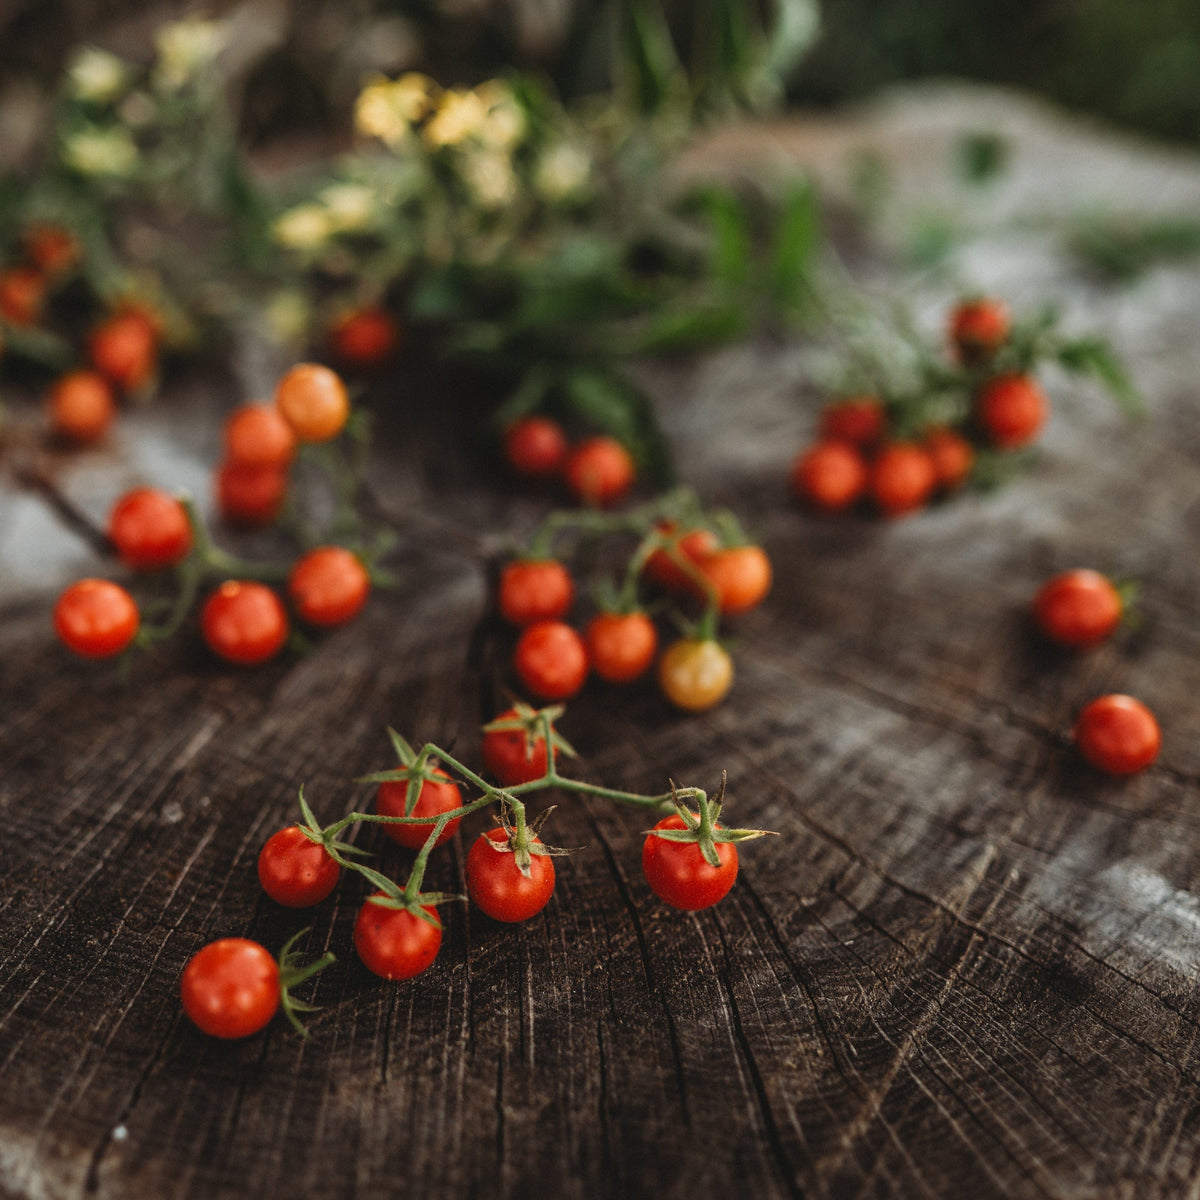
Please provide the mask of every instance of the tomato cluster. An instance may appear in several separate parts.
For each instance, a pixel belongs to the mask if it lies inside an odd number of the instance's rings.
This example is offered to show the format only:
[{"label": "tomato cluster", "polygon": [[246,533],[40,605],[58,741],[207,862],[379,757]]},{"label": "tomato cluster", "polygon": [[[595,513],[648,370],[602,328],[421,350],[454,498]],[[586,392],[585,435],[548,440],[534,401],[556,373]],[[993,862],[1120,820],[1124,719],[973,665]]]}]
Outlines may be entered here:
[{"label": "tomato cluster", "polygon": [[[146,643],[171,635],[184,618],[203,585],[217,581],[204,600],[199,619],[201,634],[213,652],[231,663],[250,665],[268,661],[286,645],[291,631],[286,608],[274,590],[252,579],[258,569],[216,548],[191,505],[161,489],[139,488],[120,497],[109,516],[108,537],[114,551],[125,566],[142,573],[175,568],[179,594],[173,615],[161,627],[143,627],[137,605],[125,587],[106,581],[86,579],[64,591],[55,609],[55,626],[63,643],[87,658],[118,655],[137,638]],[[331,439],[344,427],[350,410],[344,385],[334,371],[311,364],[300,364],[281,378],[275,405],[247,405],[233,412],[223,429],[226,458],[217,475],[218,504],[226,517],[247,525],[275,519],[284,496],[287,469],[303,443]],[[372,577],[361,558],[341,545],[314,547],[296,558],[287,574],[285,591],[297,618],[313,628],[341,625],[356,616],[368,598]]]},{"label": "tomato cluster", "polygon": [[[732,658],[715,636],[720,617],[745,613],[762,602],[772,584],[772,563],[762,547],[746,540],[730,514],[704,514],[688,492],[669,494],[631,514],[552,513],[531,539],[529,551],[507,563],[500,572],[495,597],[498,614],[518,631],[511,655],[512,671],[523,692],[546,702],[567,699],[580,692],[591,672],[609,684],[630,684],[646,675],[656,663],[660,689],[679,708],[697,712],[716,704],[729,691],[733,676]],[[564,560],[552,556],[555,541],[572,530],[586,534],[591,553],[605,537],[628,544],[619,585],[605,578],[599,587],[579,588]],[[701,609],[692,635],[675,640],[659,655],[660,630],[646,608],[654,591],[676,604]],[[608,596],[577,628],[567,622],[581,589]]]},{"label": "tomato cluster", "polygon": [[625,446],[615,438],[605,435],[590,436],[571,446],[563,426],[546,416],[533,415],[520,418],[505,428],[502,439],[503,456],[510,469],[521,478],[541,482],[559,480],[578,503],[594,507],[609,507],[622,501],[633,488],[637,474],[634,459]]},{"label": "tomato cluster", "polygon": [[[554,728],[562,708],[532,709],[520,703],[484,727],[481,756],[494,784],[432,743],[417,751],[395,731],[388,731],[401,765],[358,781],[379,784],[374,813],[354,812],[322,828],[300,791],[301,821],[274,832],[260,850],[256,872],[266,894],[292,910],[315,906],[330,896],[346,871],[363,876],[373,889],[362,902],[354,922],[353,945],[362,964],[381,979],[405,980],[424,972],[435,962],[445,935],[438,907],[452,899],[466,899],[491,920],[510,925],[532,919],[549,904],[556,886],[555,858],[568,852],[545,843],[539,833],[552,808],[529,820],[523,795],[551,788],[651,809],[674,808],[645,835],[642,852],[643,870],[649,890],[672,907],[692,912],[714,905],[728,893],[738,873],[738,843],[767,835],[762,830],[728,829],[719,822],[726,782],[711,801],[699,788],[675,789],[655,797],[620,791],[566,777],[558,771],[559,756],[575,754]],[[327,966],[334,956],[301,967],[290,950],[299,933],[285,947],[278,965],[262,946],[242,938],[224,938],[203,948],[187,963],[180,985],[185,1012],[204,1033],[223,1038],[243,1037],[262,1029],[282,1005],[294,1024],[296,1010],[311,1008],[290,998],[288,989]],[[466,897],[422,890],[431,854],[448,840],[467,816],[498,804],[501,820],[477,833],[465,858]],[[356,823],[379,824],[398,844],[418,852],[406,882],[402,886],[357,859],[364,852],[339,836]],[[466,804],[458,781],[478,789],[482,797]]]},{"label": "tomato cluster", "polygon": [[940,408],[931,411],[927,396],[902,393],[852,396],[828,405],[821,414],[817,440],[798,455],[791,466],[791,489],[800,500],[821,513],[840,513],[864,503],[886,518],[916,512],[938,496],[952,495],[973,479],[985,457],[1026,447],[1036,440],[1049,414],[1048,400],[1032,373],[1031,349],[1026,344],[1010,347],[1012,328],[1006,304],[987,298],[962,301],[950,315],[949,340],[957,368],[931,367],[922,386],[936,391]]}]

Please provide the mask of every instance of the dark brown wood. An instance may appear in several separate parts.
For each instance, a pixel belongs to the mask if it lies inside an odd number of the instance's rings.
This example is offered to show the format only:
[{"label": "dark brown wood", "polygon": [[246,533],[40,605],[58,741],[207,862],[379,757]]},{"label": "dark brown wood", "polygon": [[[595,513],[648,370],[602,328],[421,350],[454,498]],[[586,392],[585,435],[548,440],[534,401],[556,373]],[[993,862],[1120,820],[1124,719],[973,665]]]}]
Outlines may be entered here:
[{"label": "dark brown wood", "polygon": [[[1055,416],[1038,467],[1009,489],[892,524],[808,518],[788,500],[785,467],[811,427],[813,398],[793,347],[763,342],[651,373],[684,474],[711,500],[730,502],[760,531],[778,569],[771,600],[736,626],[738,683],[726,704],[701,717],[674,714],[647,684],[622,693],[592,686],[563,721],[589,779],[646,791],[675,780],[713,788],[728,769],[732,818],[784,835],[743,849],[741,879],[719,908],[688,916],[654,903],[638,865],[645,816],[564,797],[553,836],[588,849],[561,862],[557,895],[542,917],[512,929],[450,906],[444,950],[433,970],[405,984],[381,984],[356,963],[349,936],[361,889],[352,882],[312,915],[284,913],[262,897],[253,866],[261,841],[290,816],[298,785],[325,817],[370,801],[352,777],[389,764],[386,724],[477,759],[477,723],[492,701],[489,678],[467,651],[486,606],[484,562],[512,531],[528,530],[545,506],[537,497],[509,496],[456,448],[453,409],[402,396],[374,468],[379,502],[406,523],[399,587],[307,656],[241,673],[213,664],[190,638],[135,667],[130,684],[67,657],[49,634],[50,584],[10,586],[1,621],[0,1195],[42,1197],[648,1196],[1172,1197],[1194,1195],[1200,1156],[1200,895],[1200,635],[1197,630],[1200,470],[1193,321],[1196,280],[1189,277],[1161,305],[1152,343],[1141,325],[1118,335],[1148,381],[1152,418],[1134,428],[1088,390],[1054,381]],[[311,992],[322,1008],[302,1041],[281,1022],[243,1044],[217,1045],[190,1028],[176,1001],[181,966],[208,939],[242,933],[274,947],[311,920],[310,946],[340,955]],[[1027,629],[1027,599],[1051,571],[1082,563],[1143,579],[1142,624],[1085,657],[1050,652]],[[1129,782],[1109,781],[1081,765],[1066,736],[1077,708],[1108,689],[1136,693],[1160,715],[1166,736],[1161,763]],[[198,464],[211,455],[224,389],[197,384],[209,401],[129,415],[127,431],[179,421]],[[435,863],[432,884],[458,890],[469,827]],[[1135,314],[1137,303],[1082,290],[1095,322]],[[384,870],[402,870],[401,852],[381,848]],[[78,499],[83,466],[60,475]]]}]

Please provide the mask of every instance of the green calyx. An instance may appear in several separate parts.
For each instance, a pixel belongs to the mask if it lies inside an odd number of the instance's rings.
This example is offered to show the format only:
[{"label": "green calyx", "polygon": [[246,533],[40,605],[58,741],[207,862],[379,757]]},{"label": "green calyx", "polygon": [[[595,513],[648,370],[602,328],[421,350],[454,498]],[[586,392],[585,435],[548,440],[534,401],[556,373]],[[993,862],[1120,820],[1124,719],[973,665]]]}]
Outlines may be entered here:
[{"label": "green calyx", "polygon": [[504,841],[500,842],[481,834],[495,851],[502,853],[512,853],[519,872],[527,878],[531,877],[531,863],[534,856],[556,857],[569,855],[573,850],[547,845],[539,840],[540,831],[556,806],[550,806],[537,815],[532,821],[528,821],[524,804],[513,796],[501,793],[499,797],[501,804],[499,820],[506,837]]},{"label": "green calyx", "polygon": [[330,856],[340,865],[353,867],[354,864],[347,862],[344,856],[365,856],[367,852],[352,844],[338,839],[336,835],[345,826],[343,821],[327,828],[321,826],[305,799],[303,785],[299,789],[298,801],[304,820],[297,826],[309,839],[323,847]]},{"label": "green calyx", "polygon": [[296,999],[290,993],[292,988],[323,971],[337,960],[331,952],[327,952],[318,959],[305,963],[294,948],[296,942],[312,930],[308,927],[297,932],[282,947],[279,958],[280,1005],[289,1023],[303,1036],[307,1037],[307,1030],[297,1014],[319,1011],[318,1007]]},{"label": "green calyx", "polygon": [[[671,780],[672,799],[676,812],[685,825],[684,829],[650,829],[646,834],[674,842],[698,844],[707,863],[714,867],[721,866],[716,844],[731,844],[768,836],[779,836],[775,831],[748,829],[734,829],[719,827],[717,823],[724,803],[728,773],[723,772],[718,794],[710,800],[701,788],[678,789]],[[692,812],[684,800],[695,804],[697,812]]]},{"label": "green calyx", "polygon": [[571,757],[577,757],[576,750],[554,729],[554,724],[565,712],[563,705],[554,705],[536,709],[520,700],[513,703],[514,715],[498,718],[483,726],[484,733],[495,732],[520,731],[524,734],[526,758],[531,757],[534,746],[539,739],[546,740],[554,753],[548,757],[548,766],[553,769],[554,760],[559,753]]}]

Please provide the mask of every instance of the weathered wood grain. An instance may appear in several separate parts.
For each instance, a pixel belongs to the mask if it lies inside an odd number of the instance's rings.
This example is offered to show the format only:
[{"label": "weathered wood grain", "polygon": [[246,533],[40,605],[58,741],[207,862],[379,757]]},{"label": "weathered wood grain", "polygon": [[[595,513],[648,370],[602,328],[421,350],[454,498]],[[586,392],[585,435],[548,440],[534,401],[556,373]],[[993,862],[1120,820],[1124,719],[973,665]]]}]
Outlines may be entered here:
[{"label": "weathered wood grain", "polygon": [[[1122,298],[1090,289],[1059,264],[1045,274],[1070,301],[1070,316],[1110,327],[1147,384],[1152,419],[1131,427],[1087,390],[1055,380],[1055,415],[1038,468],[1014,487],[893,524],[812,520],[788,501],[784,468],[813,422],[803,354],[767,341],[651,372],[686,479],[748,516],[778,566],[772,599],[736,626],[738,683],[727,703],[701,718],[674,714],[647,684],[622,693],[592,685],[563,721],[589,778],[648,791],[674,779],[711,788],[729,770],[732,817],[784,835],[746,848],[738,886],[716,910],[684,916],[654,902],[639,869],[643,816],[565,797],[553,825],[558,842],[588,848],[561,863],[556,898],[541,918],[511,929],[454,906],[435,968],[404,985],[382,985],[355,961],[349,935],[361,889],[351,883],[312,915],[283,913],[260,895],[253,859],[304,783],[317,812],[332,817],[370,799],[350,778],[388,763],[386,724],[477,758],[477,724],[493,700],[493,681],[467,651],[485,608],[485,555],[540,514],[540,499],[508,495],[456,449],[455,408],[400,394],[374,470],[376,493],[406,529],[399,586],[309,655],[243,673],[215,666],[189,638],[135,667],[130,685],[66,657],[49,635],[49,589],[13,588],[0,621],[0,862],[0,1194],[14,1197],[683,1196],[1170,1197],[1196,1195],[1200,1176],[1200,745],[1200,638],[1194,616],[1200,578],[1200,355],[1191,336],[1200,280],[1165,270]],[[237,932],[275,946],[312,918],[311,945],[340,955],[312,991],[322,1009],[302,1041],[280,1024],[241,1045],[214,1045],[180,1017],[176,984],[184,961],[208,939]],[[1046,574],[1079,563],[1143,578],[1143,624],[1083,658],[1048,651],[1026,628],[1025,604]],[[1109,781],[1082,766],[1066,739],[1075,710],[1105,689],[1135,692],[1163,719],[1162,761],[1130,782]],[[179,420],[195,472],[211,451],[223,396],[203,382],[210,399],[131,416],[129,426]],[[1002,245],[964,266],[982,287],[1004,282],[1012,259]],[[433,869],[432,885],[458,890],[467,838],[460,834]],[[403,869],[403,854],[363,830],[388,871]],[[918,292],[934,322],[948,284]]]}]

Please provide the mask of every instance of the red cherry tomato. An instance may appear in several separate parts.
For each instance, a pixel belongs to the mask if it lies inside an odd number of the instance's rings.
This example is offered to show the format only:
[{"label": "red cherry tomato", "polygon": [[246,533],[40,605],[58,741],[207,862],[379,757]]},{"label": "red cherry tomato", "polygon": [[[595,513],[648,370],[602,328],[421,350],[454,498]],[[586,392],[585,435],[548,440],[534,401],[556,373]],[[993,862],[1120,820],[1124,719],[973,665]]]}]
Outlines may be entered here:
[{"label": "red cherry tomato", "polygon": [[309,624],[324,627],[335,626],[351,620],[364,606],[370,590],[370,577],[362,562],[348,550],[337,546],[325,546],[309,551],[294,563],[287,582],[287,590],[298,615]]},{"label": "red cherry tomato", "polygon": [[0,318],[17,327],[28,327],[36,324],[41,316],[45,295],[45,279],[40,271],[32,267],[14,267],[0,273]]},{"label": "red cherry tomato", "polygon": [[675,706],[686,711],[697,712],[713,707],[728,693],[732,684],[734,671],[732,660],[727,650],[713,639],[686,638],[678,640],[666,649],[659,662],[658,679],[662,691]]},{"label": "red cherry tomato", "polygon": [[622,444],[612,437],[598,436],[583,441],[569,452],[564,467],[564,477],[568,487],[578,502],[590,505],[603,506],[614,504],[624,498],[634,483],[636,471],[632,457]]},{"label": "red cherry tomato", "polygon": [[982,362],[991,357],[1008,338],[1011,323],[1007,305],[1002,300],[983,298],[960,303],[952,312],[949,327],[950,339],[961,361],[970,364]]},{"label": "red cherry tomato", "polygon": [[[667,590],[680,594],[700,594],[701,590],[695,578],[676,561],[665,547],[652,552],[643,569],[645,576]],[[660,522],[658,526],[659,531],[668,535],[676,534],[669,546],[678,557],[697,567],[701,560],[719,549],[719,542],[715,534],[707,528],[701,528],[678,532],[672,523]]]},{"label": "red cherry tomato", "polygon": [[[420,850],[431,832],[438,817],[463,806],[460,788],[442,772],[437,772],[438,778],[423,780],[412,814],[405,813],[408,781],[387,781],[380,785],[376,800],[376,809],[379,815],[395,817],[430,817],[428,824],[401,825],[397,824],[385,824],[381,827],[392,840],[409,849]],[[435,843],[435,848],[444,844],[454,835],[463,818],[457,818],[448,822]]]},{"label": "red cherry tomato", "polygon": [[328,338],[331,351],[337,360],[350,368],[371,369],[380,366],[392,357],[400,341],[400,327],[390,313],[377,306],[368,306],[351,311],[341,316],[330,326]]},{"label": "red cherry tomato", "polygon": [[181,997],[185,1013],[205,1034],[224,1039],[236,1039],[256,1033],[268,1024],[279,1007],[281,994],[278,963],[262,945],[244,938],[224,938],[209,944],[194,955],[185,967],[181,981]]},{"label": "red cherry tomato", "polygon": [[214,652],[229,662],[245,665],[261,663],[277,654],[286,643],[289,632],[287,617],[282,603],[272,590],[256,582],[227,581],[210,595],[201,612],[201,629],[205,641]]},{"label": "red cherry tomato", "polygon": [[279,470],[285,469],[293,458],[296,446],[295,433],[273,404],[252,404],[240,407],[229,416],[224,427],[224,442],[227,462],[241,467],[257,469],[273,468]]},{"label": "red cherry tomato", "polygon": [[157,331],[151,319],[141,310],[127,310],[113,315],[94,328],[88,342],[89,359],[94,367],[113,384],[127,392],[136,391],[150,382],[157,370]]},{"label": "red cherry tomato", "polygon": [[500,613],[509,623],[522,627],[539,621],[558,620],[569,611],[574,600],[574,584],[564,564],[554,560],[517,560],[506,565],[500,576],[497,601]]},{"label": "red cherry tomato", "polygon": [[130,594],[117,584],[102,579],[83,579],[65,589],[56,602],[53,618],[58,637],[74,653],[90,658],[110,657],[123,651],[134,639],[138,631],[140,620],[138,608]]},{"label": "red cherry tomato", "polygon": [[766,595],[772,583],[773,574],[770,559],[762,548],[756,545],[745,545],[719,550],[700,561],[699,568],[714,590],[720,611],[727,614],[744,612],[758,605]]},{"label": "red cherry tomato", "polygon": [[1093,570],[1080,569],[1062,573],[1047,581],[1036,595],[1033,606],[1035,621],[1046,636],[1064,646],[1083,648],[1095,645],[1109,636],[1121,621],[1123,605],[1119,592],[1105,576]]},{"label": "red cherry tomato", "polygon": [[1161,732],[1155,717],[1143,703],[1128,695],[1109,694],[1092,701],[1080,713],[1074,731],[1074,739],[1080,751],[1091,764],[1108,774],[1127,775],[1140,771],[1155,761],[1161,747]]},{"label": "red cherry tomato", "polygon": [[976,415],[980,425],[993,445],[1003,449],[1014,449],[1028,444],[1036,438],[1047,419],[1049,404],[1045,394],[1035,381],[1028,376],[1012,374],[998,377],[984,386],[977,398]]},{"label": "red cherry tomato", "polygon": [[606,681],[613,683],[628,683],[642,676],[652,664],[657,649],[658,637],[654,622],[643,612],[622,613],[609,612],[596,615],[585,630],[585,640],[589,658],[597,674]]},{"label": "red cherry tomato", "polygon": [[304,908],[317,904],[328,897],[338,882],[341,868],[321,843],[312,839],[301,827],[294,825],[276,832],[263,846],[257,864],[259,880],[265,892],[278,903],[290,908]]},{"label": "red cherry tomato", "polygon": [[111,387],[103,377],[91,371],[79,370],[68,373],[57,380],[49,395],[50,423],[55,432],[74,441],[85,443],[97,441],[107,431],[115,415],[115,404]]},{"label": "red cherry tomato", "polygon": [[[716,843],[715,847],[721,866],[713,867],[705,858],[698,844],[669,841],[650,833],[645,837],[642,861],[645,878],[656,895],[667,903],[682,910],[695,911],[709,907],[723,898],[732,887],[738,873],[738,852],[733,843]],[[683,829],[688,827],[678,814],[673,814],[656,823],[654,829]]]},{"label": "red cherry tomato", "polygon": [[32,224],[26,229],[23,238],[26,257],[44,276],[51,277],[61,275],[74,266],[81,256],[81,248],[79,242],[71,232],[61,226],[47,223]]},{"label": "red cherry tomato", "polygon": [[882,439],[886,431],[886,415],[883,405],[874,397],[854,397],[829,406],[822,411],[819,424],[820,439],[848,443],[863,448],[870,447]]},{"label": "red cherry tomato", "polygon": [[[481,751],[487,771],[505,788],[538,779],[546,774],[548,767],[545,739],[540,733],[528,734],[524,728],[485,730]],[[497,720],[514,720],[518,718],[518,711],[513,707],[500,714]]]},{"label": "red cherry tomato", "polygon": [[565,433],[557,422],[545,417],[531,416],[519,419],[507,428],[503,437],[503,451],[505,460],[516,474],[530,479],[547,479],[557,476],[561,471],[567,455],[568,446]]},{"label": "red cherry tomato", "polygon": [[848,442],[832,441],[819,441],[801,453],[794,461],[791,472],[791,481],[794,494],[820,511],[830,513],[842,512],[853,506],[866,491],[869,476],[868,467],[859,450]]},{"label": "red cherry tomato", "polygon": [[564,622],[542,621],[528,626],[517,641],[513,656],[514,668],[523,685],[535,696],[550,701],[569,698],[577,693],[585,683],[589,666],[586,647],[578,632]]},{"label": "red cherry tomato", "polygon": [[[363,964],[375,974],[389,980],[409,979],[432,967],[440,948],[443,934],[441,927],[430,923],[408,911],[377,903],[377,898],[385,898],[385,893],[377,892],[364,902],[356,918],[353,937],[355,948]],[[424,906],[425,911],[436,918],[437,914],[433,907]]]},{"label": "red cherry tomato", "polygon": [[938,428],[926,433],[923,444],[933,463],[938,486],[948,491],[958,490],[967,480],[974,465],[975,453],[971,443],[964,437],[952,429]]},{"label": "red cherry tomato", "polygon": [[278,382],[275,399],[278,409],[301,442],[324,442],[338,435],[344,427],[349,415],[349,398],[342,379],[329,368],[319,364],[304,363],[291,368]]},{"label": "red cherry tomato", "polygon": [[882,513],[888,516],[900,516],[923,507],[935,489],[937,481],[935,465],[929,453],[921,447],[912,443],[896,442],[885,447],[872,464],[870,476],[870,489],[876,504]]},{"label": "red cherry tomato", "polygon": [[[498,921],[509,923],[524,921],[542,910],[549,901],[554,891],[556,875],[552,857],[544,855],[531,855],[529,878],[522,874],[517,865],[514,853],[498,848],[507,845],[508,837],[503,829],[495,828],[477,838],[469,851],[465,869],[468,894],[472,902],[487,915]],[[536,845],[539,840],[535,837],[531,839]]]},{"label": "red cherry tomato", "polygon": [[275,467],[253,467],[227,462],[219,466],[215,479],[217,506],[222,518],[230,524],[248,527],[257,527],[271,524],[278,516],[282,508],[288,487],[288,477],[284,471]]},{"label": "red cherry tomato", "polygon": [[135,570],[154,570],[176,565],[186,558],[192,547],[193,533],[187,512],[178,499],[161,489],[140,488],[127,493],[118,500],[109,517],[108,535],[122,561]]}]

